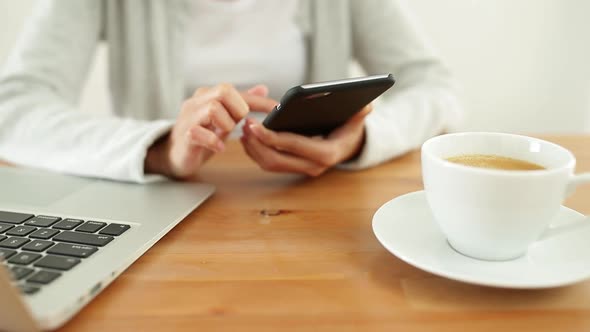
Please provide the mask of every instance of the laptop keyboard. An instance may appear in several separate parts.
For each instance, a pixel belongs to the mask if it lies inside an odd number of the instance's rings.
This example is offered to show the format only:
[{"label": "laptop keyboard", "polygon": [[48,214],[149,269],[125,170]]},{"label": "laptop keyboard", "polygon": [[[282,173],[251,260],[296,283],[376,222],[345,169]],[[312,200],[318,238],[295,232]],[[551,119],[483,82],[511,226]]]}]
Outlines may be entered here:
[{"label": "laptop keyboard", "polygon": [[0,264],[7,266],[14,281],[23,293],[28,295],[37,293],[43,286],[49,284],[90,256],[94,254],[129,229],[129,225],[50,216],[0,211]]}]

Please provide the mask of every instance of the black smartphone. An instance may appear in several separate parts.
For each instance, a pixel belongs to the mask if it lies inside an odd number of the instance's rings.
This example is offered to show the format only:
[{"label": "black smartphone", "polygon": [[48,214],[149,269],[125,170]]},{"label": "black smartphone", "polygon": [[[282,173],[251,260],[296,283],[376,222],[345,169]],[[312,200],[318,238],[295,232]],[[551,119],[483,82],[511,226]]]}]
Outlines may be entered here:
[{"label": "black smartphone", "polygon": [[391,74],[385,74],[301,85],[291,88],[285,93],[280,102],[264,120],[263,124],[266,128],[276,131],[286,131],[308,136],[328,135],[331,131],[341,126],[356,113],[390,88],[396,82]]}]

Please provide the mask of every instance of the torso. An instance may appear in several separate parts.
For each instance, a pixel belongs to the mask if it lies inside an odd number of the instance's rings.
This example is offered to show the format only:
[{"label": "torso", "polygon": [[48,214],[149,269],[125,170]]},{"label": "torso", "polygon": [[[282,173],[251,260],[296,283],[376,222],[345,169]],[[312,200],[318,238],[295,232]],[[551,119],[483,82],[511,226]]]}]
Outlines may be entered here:
[{"label": "torso", "polygon": [[256,84],[266,84],[270,90],[270,96],[278,100],[286,90],[295,85],[302,84],[305,76],[306,64],[305,36],[295,21],[298,10],[298,0],[195,0],[193,4],[192,13],[187,35],[187,46],[185,52],[185,69],[186,95],[190,96],[198,87],[211,86],[224,82],[233,83],[239,90],[244,90]]}]

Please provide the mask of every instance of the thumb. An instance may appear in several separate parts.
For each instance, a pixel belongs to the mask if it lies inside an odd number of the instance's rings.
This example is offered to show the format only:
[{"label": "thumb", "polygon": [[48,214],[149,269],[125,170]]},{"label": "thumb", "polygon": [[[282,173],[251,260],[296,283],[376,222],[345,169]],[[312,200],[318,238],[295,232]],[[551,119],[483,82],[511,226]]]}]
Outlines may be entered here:
[{"label": "thumb", "polygon": [[372,104],[367,104],[363,109],[358,112],[353,116],[344,124],[340,127],[334,130],[327,138],[338,138],[349,134],[355,132],[357,128],[362,128],[364,125],[364,121],[367,115],[370,114],[373,109]]},{"label": "thumb", "polygon": [[262,84],[258,84],[260,85],[255,85],[255,86],[247,90],[247,93],[250,94],[258,96],[264,97],[268,96],[269,90],[267,86]]},{"label": "thumb", "polygon": [[355,122],[359,122],[363,121],[366,116],[371,113],[373,109],[373,105],[372,104],[368,104],[362,109],[353,116],[349,121]]}]

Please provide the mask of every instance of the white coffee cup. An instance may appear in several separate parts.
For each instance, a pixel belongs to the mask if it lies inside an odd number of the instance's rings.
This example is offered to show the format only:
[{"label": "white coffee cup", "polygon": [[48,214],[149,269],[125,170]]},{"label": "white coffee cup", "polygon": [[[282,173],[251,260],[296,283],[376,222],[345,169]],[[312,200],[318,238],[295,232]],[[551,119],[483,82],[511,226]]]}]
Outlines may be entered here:
[{"label": "white coffee cup", "polygon": [[[576,161],[572,153],[559,145],[531,137],[500,133],[471,132],[437,136],[424,143],[422,147],[422,173],[427,200],[433,215],[449,243],[456,251],[474,258],[488,260],[510,260],[524,255],[528,247],[541,236],[557,213],[565,198],[572,193],[577,185],[584,182],[590,182],[590,174],[573,175]],[[473,167],[447,161],[446,158],[470,154],[497,155],[527,161],[545,167],[543,170],[518,171]]]}]

